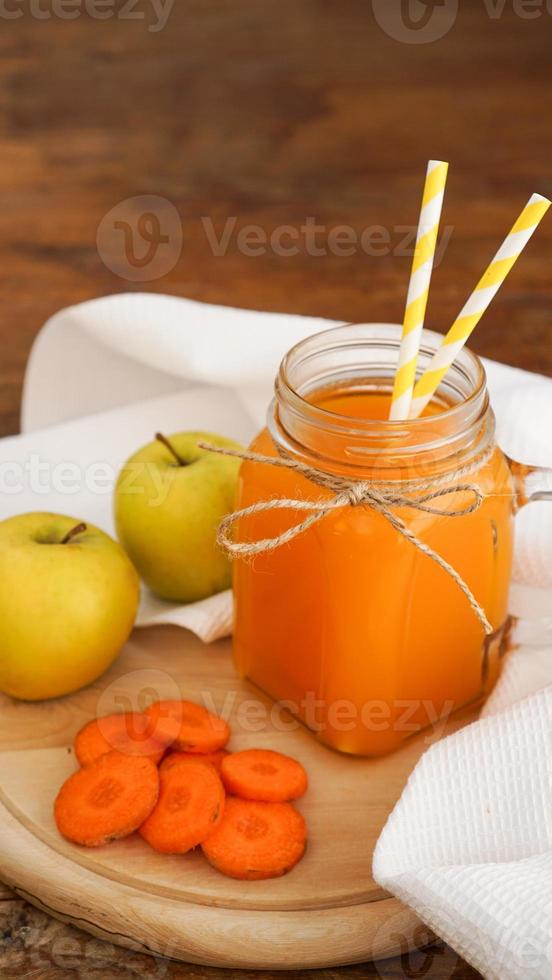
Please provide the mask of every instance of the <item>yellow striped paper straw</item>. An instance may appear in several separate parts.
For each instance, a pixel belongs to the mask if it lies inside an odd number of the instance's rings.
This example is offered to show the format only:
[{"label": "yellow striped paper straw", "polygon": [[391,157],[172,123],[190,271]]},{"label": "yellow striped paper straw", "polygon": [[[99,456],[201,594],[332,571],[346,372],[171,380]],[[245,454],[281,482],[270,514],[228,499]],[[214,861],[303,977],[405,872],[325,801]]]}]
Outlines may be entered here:
[{"label": "yellow striped paper straw", "polygon": [[473,292],[443,340],[442,344],[433,356],[426,370],[415,386],[409,417],[414,418],[418,417],[433,396],[440,383],[486,310],[550,206],[552,202],[538,194],[533,194]]},{"label": "yellow striped paper straw", "polygon": [[405,311],[397,371],[395,376],[390,413],[390,420],[408,419],[415,379],[418,353],[427,304],[444,193],[448,170],[448,163],[441,161],[431,160],[428,164]]}]

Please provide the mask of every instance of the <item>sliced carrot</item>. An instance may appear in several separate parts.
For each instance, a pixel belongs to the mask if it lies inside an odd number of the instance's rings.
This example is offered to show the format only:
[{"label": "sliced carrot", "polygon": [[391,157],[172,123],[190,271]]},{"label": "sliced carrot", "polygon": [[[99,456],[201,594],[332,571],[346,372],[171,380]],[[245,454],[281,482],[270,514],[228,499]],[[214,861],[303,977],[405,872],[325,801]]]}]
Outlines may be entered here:
[{"label": "sliced carrot", "polygon": [[145,714],[138,712],[128,712],[106,716],[87,723],[77,734],[74,745],[76,757],[82,766],[87,766],[101,756],[111,751],[115,750],[124,754],[151,758],[155,762],[159,762],[165,752],[166,742],[152,734],[153,727],[151,721]]},{"label": "sliced carrot", "polygon": [[268,803],[231,798],[227,799],[223,817],[219,825],[202,845],[202,849],[209,862],[222,873],[230,877],[245,880],[258,880],[282,876],[292,869],[302,857],[305,851],[307,834],[304,818],[288,803]]},{"label": "sliced carrot", "polygon": [[100,846],[116,839],[128,836],[140,827],[152,811],[158,799],[159,787],[159,777],[156,765],[151,759],[123,754],[113,751],[99,757],[96,761],[74,773],[61,787],[54,805],[54,815],[58,829],[65,838],[75,843],[90,847]]},{"label": "sliced carrot", "polygon": [[258,749],[251,749],[230,754],[223,762],[221,768],[221,776],[226,789],[229,793],[244,799],[268,802],[283,802],[298,798],[306,792],[308,785],[307,773],[301,764],[293,758],[274,751]]},{"label": "sliced carrot", "polygon": [[202,762],[190,762],[159,771],[160,789],[158,804],[140,828],[140,834],[155,850],[165,853],[185,853],[205,840],[221,820],[225,804],[225,794],[221,780],[213,767]]},{"label": "sliced carrot", "polygon": [[223,749],[208,753],[203,754],[187,752],[170,752],[163,760],[160,767],[162,772],[182,762],[199,761],[205,764],[212,765],[219,774],[221,769],[222,762],[230,753]]},{"label": "sliced carrot", "polygon": [[211,753],[224,747],[229,740],[230,732],[228,724],[221,718],[213,714],[202,706],[188,701],[160,701],[151,705],[145,712],[151,720],[153,735],[178,750],[199,753]]}]

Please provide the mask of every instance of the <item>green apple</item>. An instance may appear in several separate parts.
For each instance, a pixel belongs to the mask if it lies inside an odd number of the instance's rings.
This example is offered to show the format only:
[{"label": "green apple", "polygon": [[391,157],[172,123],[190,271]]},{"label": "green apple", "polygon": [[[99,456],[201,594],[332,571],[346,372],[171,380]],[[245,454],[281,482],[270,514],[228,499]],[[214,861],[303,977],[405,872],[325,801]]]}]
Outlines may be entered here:
[{"label": "green apple", "polygon": [[28,513],[0,521],[0,691],[17,698],[33,701],[57,697],[73,692],[97,679],[113,662],[132,630],[139,600],[139,581],[136,571],[120,545],[99,529],[70,517],[46,513]]},{"label": "green apple", "polygon": [[225,448],[242,449],[239,443],[208,432],[185,432],[166,437],[161,435],[130,458],[120,474],[115,493],[115,520],[119,539],[148,587],[162,599],[180,602],[197,601],[230,587],[231,573],[228,560],[216,543],[217,526],[222,518],[234,509],[240,459],[213,453],[198,446],[199,441]]}]

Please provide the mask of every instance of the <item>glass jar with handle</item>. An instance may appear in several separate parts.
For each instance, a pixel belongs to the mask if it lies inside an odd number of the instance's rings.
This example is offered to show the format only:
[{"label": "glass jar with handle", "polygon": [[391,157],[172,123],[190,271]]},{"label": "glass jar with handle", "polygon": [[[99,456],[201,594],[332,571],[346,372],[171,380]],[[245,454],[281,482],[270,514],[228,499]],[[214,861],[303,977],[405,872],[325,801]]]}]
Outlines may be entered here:
[{"label": "glass jar with handle", "polygon": [[[245,461],[241,469],[238,508],[248,510],[236,522],[234,537],[246,552],[233,568],[236,609],[234,648],[238,671],[295,713],[326,745],[351,754],[380,755],[393,750],[412,734],[488,694],[497,680],[508,637],[508,595],[511,572],[515,510],[530,500],[552,495],[539,487],[539,471],[509,461],[494,441],[495,423],[480,359],[464,347],[420,419],[389,422],[389,406],[401,335],[398,325],[370,324],[337,327],[302,341],[287,354],[280,367],[265,429],[255,439],[250,450],[275,462]],[[420,350],[418,371],[422,372],[443,338],[425,330]]]}]

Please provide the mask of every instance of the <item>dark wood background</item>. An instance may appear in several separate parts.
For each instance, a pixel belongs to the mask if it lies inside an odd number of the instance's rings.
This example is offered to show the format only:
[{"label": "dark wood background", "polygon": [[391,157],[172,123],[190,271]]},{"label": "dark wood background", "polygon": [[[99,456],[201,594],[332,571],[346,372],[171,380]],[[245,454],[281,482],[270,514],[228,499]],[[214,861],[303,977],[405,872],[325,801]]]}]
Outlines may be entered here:
[{"label": "dark wood background", "polygon": [[[4,6],[22,11],[21,18],[0,21],[0,435],[18,431],[21,385],[32,340],[48,316],[62,307],[102,294],[144,288],[227,304],[329,316],[347,320],[401,319],[411,259],[400,246],[405,227],[416,223],[425,163],[430,156],[452,162],[442,225],[453,233],[435,274],[427,323],[445,331],[532,190],[552,197],[552,17],[545,5],[524,9],[513,1],[463,0],[455,22],[440,40],[421,44],[421,30],[395,41],[374,19],[371,0],[177,0],[164,30],[151,32],[150,0],[139,0],[136,8],[147,20],[37,18],[29,0],[12,0]],[[149,961],[97,944],[1,893],[0,972],[6,977],[224,977],[217,971]],[[552,221],[546,220],[474,336],[473,345],[480,353],[552,375],[551,304]],[[129,266],[114,234],[97,249],[95,236],[100,222],[118,203],[142,194],[158,195],[175,206],[182,222],[183,249],[172,270],[154,281],[128,282]],[[211,221],[219,234],[227,218],[236,218],[236,230],[256,224],[269,234],[283,224],[299,229],[310,216],[326,229],[318,238],[327,255],[311,255],[302,241],[299,255],[246,255],[233,237],[223,258],[212,253],[201,218]],[[438,946],[428,956],[316,973],[312,979],[384,977],[472,978],[478,976],[451,951]],[[336,255],[327,247],[330,230],[344,223],[357,231],[381,225],[390,241],[380,255]],[[447,16],[449,1],[432,16]],[[52,12],[51,0],[42,0],[40,9]],[[168,205],[159,210],[162,228]]]}]

